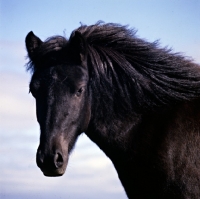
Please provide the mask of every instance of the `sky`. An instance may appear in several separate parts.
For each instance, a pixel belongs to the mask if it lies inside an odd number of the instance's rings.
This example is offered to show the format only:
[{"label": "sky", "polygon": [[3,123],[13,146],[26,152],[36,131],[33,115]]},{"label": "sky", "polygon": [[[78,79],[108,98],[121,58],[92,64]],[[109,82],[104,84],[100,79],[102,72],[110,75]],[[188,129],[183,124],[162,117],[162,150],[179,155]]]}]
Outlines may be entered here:
[{"label": "sky", "polygon": [[39,141],[39,127],[36,121],[35,112],[35,101],[28,92],[29,90],[28,86],[31,75],[25,69],[25,65],[28,60],[24,40],[29,31],[32,31],[43,40],[50,36],[59,35],[69,37],[72,31],[77,28],[82,24],[90,25],[95,23],[100,20],[107,22],[119,23],[137,29],[137,36],[151,42],[160,39],[160,46],[172,48],[174,52],[181,52],[186,56],[192,57],[196,63],[200,63],[200,0],[85,0],[34,0],[30,1],[22,0],[0,0],[0,199],[23,199],[27,198],[32,199],[52,199],[56,198],[79,199],[99,199],[106,198],[125,199],[127,198],[116,172],[111,162],[98,147],[87,138],[84,134],[80,136],[73,152],[70,157],[69,165],[64,176],[56,178],[45,177],[36,165],[35,160],[35,156]]}]

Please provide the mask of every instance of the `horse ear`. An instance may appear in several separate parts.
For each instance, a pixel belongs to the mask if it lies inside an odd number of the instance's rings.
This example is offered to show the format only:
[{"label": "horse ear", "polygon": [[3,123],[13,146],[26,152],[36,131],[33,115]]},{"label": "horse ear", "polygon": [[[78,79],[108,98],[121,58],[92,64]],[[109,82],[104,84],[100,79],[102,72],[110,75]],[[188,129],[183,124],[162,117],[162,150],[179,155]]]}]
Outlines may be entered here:
[{"label": "horse ear", "polygon": [[85,39],[79,31],[76,31],[72,33],[69,44],[70,44],[70,49],[73,55],[73,58],[80,63],[82,63],[86,61],[87,53],[87,47]]},{"label": "horse ear", "polygon": [[32,32],[27,33],[29,34],[27,35],[25,40],[26,46],[28,53],[28,54],[31,60],[33,58],[35,49],[39,47],[43,42],[31,31]]}]

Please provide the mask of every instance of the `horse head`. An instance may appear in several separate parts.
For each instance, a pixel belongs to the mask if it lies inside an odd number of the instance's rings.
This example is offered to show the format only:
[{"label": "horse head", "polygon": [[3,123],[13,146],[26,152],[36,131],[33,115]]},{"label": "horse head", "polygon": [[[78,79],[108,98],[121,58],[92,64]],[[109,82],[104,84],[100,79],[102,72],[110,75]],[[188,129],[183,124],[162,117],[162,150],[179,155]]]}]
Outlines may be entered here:
[{"label": "horse head", "polygon": [[88,84],[89,77],[86,62],[86,53],[84,40],[79,32],[73,32],[69,43],[65,38],[59,37],[55,37],[44,42],[43,42],[31,32],[26,36],[26,46],[30,60],[29,64],[32,66],[33,72],[32,78],[30,84],[30,91],[35,99],[36,101],[36,113],[41,132],[40,137],[40,143],[37,151],[36,160],[38,167],[41,169],[45,176],[58,176],[63,175],[66,169],[69,155],[79,135],[86,130],[90,119],[90,96]]}]

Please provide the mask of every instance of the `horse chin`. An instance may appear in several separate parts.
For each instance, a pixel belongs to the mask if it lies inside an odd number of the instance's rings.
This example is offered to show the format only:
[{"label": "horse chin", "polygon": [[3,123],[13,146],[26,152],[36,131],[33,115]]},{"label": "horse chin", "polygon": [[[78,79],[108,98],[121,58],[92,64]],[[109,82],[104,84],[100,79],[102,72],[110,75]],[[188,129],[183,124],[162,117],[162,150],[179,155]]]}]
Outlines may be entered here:
[{"label": "horse chin", "polygon": [[51,170],[44,170],[42,171],[44,175],[44,176],[49,177],[59,177],[63,175],[64,175],[66,168],[65,169],[63,168],[64,169],[59,169],[53,170],[49,171]]}]

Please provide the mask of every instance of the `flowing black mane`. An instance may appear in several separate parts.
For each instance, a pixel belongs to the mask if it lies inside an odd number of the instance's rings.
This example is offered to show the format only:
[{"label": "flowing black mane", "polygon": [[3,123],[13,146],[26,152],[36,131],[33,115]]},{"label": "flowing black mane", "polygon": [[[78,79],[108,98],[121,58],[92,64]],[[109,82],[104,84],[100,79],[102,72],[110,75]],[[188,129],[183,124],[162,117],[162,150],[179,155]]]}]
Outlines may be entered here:
[{"label": "flowing black mane", "polygon": [[[69,40],[59,36],[50,38],[38,49],[35,57],[42,57],[48,55],[49,60],[56,62],[60,62],[59,55],[63,55],[67,48],[68,44],[73,38],[75,31],[80,32],[84,39],[87,47],[86,51],[88,56],[88,63],[90,75],[94,106],[97,110],[99,105],[103,106],[109,113],[117,113],[119,109],[121,115],[122,112],[130,114],[132,111],[152,110],[156,107],[174,103],[178,101],[194,99],[200,96],[200,69],[198,65],[176,53],[172,53],[170,49],[160,48],[157,41],[152,43],[143,40],[136,37],[136,31],[129,29],[125,26],[121,26],[117,24],[108,24],[99,23],[89,26],[83,25],[73,32]],[[48,44],[56,41],[62,43],[64,47],[59,51],[48,52]],[[34,62],[28,63],[28,69],[34,69]]]}]

